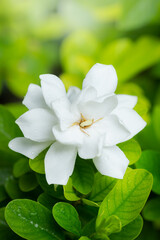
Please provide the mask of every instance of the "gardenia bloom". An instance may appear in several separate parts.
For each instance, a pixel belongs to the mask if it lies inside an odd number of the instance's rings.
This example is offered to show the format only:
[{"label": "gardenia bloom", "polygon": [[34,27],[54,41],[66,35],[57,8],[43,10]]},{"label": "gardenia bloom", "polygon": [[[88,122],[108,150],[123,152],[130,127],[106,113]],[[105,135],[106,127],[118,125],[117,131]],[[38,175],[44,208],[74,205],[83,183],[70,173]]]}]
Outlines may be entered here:
[{"label": "gardenia bloom", "polygon": [[96,167],[101,174],[120,179],[124,178],[123,177],[129,162],[125,155],[116,145],[130,139],[145,127],[146,123],[133,109],[137,102],[137,97],[128,95],[116,95],[115,92],[117,85],[117,77],[115,69],[112,65],[105,65],[96,63],[90,70],[83,81],[82,91],[76,87],[70,87],[67,93],[61,80],[54,75],[49,74],[41,75],[41,87],[34,84],[30,84],[28,91],[23,101],[23,103],[29,110],[17,119],[16,122],[25,136],[13,139],[8,146],[13,150],[33,159],[41,152],[45,149],[49,147],[45,157],[45,171],[48,184],[56,184],[65,185],[72,174],[74,167],[77,154],[84,159],[92,159]]}]

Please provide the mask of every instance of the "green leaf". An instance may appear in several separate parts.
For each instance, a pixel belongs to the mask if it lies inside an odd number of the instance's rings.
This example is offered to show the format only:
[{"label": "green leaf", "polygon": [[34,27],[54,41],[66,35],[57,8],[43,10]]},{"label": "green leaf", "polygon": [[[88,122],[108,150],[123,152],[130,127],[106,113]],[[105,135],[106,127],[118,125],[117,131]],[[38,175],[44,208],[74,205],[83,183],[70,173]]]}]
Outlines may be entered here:
[{"label": "green leaf", "polygon": [[8,103],[10,104],[6,104],[5,106],[7,110],[11,112],[13,116],[17,119],[18,118],[28,110],[26,106],[22,105],[22,103]]},{"label": "green leaf", "polygon": [[160,222],[160,197],[156,197],[156,198],[149,200],[145,206],[142,213],[143,213],[143,216],[145,220],[152,221]]},{"label": "green leaf", "polygon": [[12,231],[9,227],[5,220],[4,214],[5,212],[5,208],[0,208],[0,238],[4,240],[20,240],[21,238]]},{"label": "green leaf", "polygon": [[4,186],[0,186],[0,202],[4,201],[4,200],[8,198],[6,197],[8,197],[6,192],[4,188]]},{"label": "green leaf", "polygon": [[128,224],[122,228],[121,232],[112,234],[110,236],[110,240],[132,240],[136,239],[136,238],[140,233],[142,229],[143,225],[143,220],[141,216],[139,214],[138,217]]},{"label": "green leaf", "polygon": [[96,230],[95,229],[96,218],[92,218],[89,222],[88,220],[87,222],[84,226],[82,230],[82,235],[89,237],[89,236],[93,235],[93,232],[94,234]]},{"label": "green leaf", "polygon": [[[159,11],[160,5],[158,0],[134,0],[126,1],[128,0],[123,0],[122,3],[123,4],[122,6],[123,10],[121,16],[121,18],[118,24],[118,27],[123,30],[133,30],[139,28],[141,28],[146,25],[156,20],[159,22]],[[145,9],[145,14],[141,14],[143,9]]]},{"label": "green leaf", "polygon": [[130,165],[135,164],[133,163],[137,162],[141,155],[141,148],[139,144],[136,140],[132,139],[126,142],[121,143],[118,145],[120,148],[124,153],[128,159],[130,163],[128,164]]},{"label": "green leaf", "polygon": [[103,201],[103,200],[112,189],[116,183],[117,181],[117,179],[102,175],[98,172],[95,174],[94,181],[94,182],[91,193],[90,192],[89,198],[90,200],[95,202],[99,202]]},{"label": "green leaf", "polygon": [[18,200],[14,200],[9,203],[6,208],[5,213],[5,218],[8,224],[13,231],[20,236],[26,239],[33,240],[38,240],[36,239],[43,240],[62,240],[63,236],[58,230],[53,219],[52,215],[49,210],[40,204],[36,202],[31,200],[23,199],[19,200],[18,198]]},{"label": "green leaf", "polygon": [[23,191],[22,193],[21,191],[18,184],[18,180],[16,179],[11,175],[10,178],[9,176],[5,183],[5,189],[7,193],[11,199],[22,198],[24,197]]},{"label": "green leaf", "polygon": [[12,172],[10,168],[0,168],[0,185],[4,185],[6,180],[7,180],[7,179],[11,174]]},{"label": "green leaf", "polygon": [[104,50],[103,48],[102,54],[100,58],[100,62],[106,64],[111,64],[115,67],[119,80],[119,82],[123,82],[132,78],[139,73],[152,66],[157,62],[160,60],[160,44],[158,39],[150,37],[140,37],[136,42],[132,42],[130,39],[122,38],[114,41],[107,45],[107,46]]},{"label": "green leaf", "polygon": [[160,142],[160,123],[159,125],[160,119],[160,106],[158,105],[154,108],[152,117],[153,119],[152,118],[153,124],[153,126],[156,136]]},{"label": "green leaf", "polygon": [[53,215],[56,221],[61,227],[70,232],[76,235],[76,236],[80,236],[81,234],[81,222],[80,222],[78,214],[75,208],[71,205],[69,203],[59,202],[60,203],[56,203],[53,208]]},{"label": "green leaf", "polygon": [[77,196],[74,190],[72,183],[72,179],[70,177],[66,185],[63,186],[64,191],[64,195],[67,200],[72,201],[77,201],[81,198]]},{"label": "green leaf", "polygon": [[83,236],[78,239],[80,240],[90,240],[88,237],[84,236]]},{"label": "green leaf", "polygon": [[19,178],[19,185],[20,189],[24,192],[28,192],[34,190],[38,185],[38,184],[35,174],[32,172],[30,172],[25,174]]},{"label": "green leaf", "polygon": [[59,200],[55,199],[46,193],[43,193],[39,195],[37,201],[41,204],[48,208],[50,210],[52,210],[54,204],[58,202],[57,201]]},{"label": "green leaf", "polygon": [[86,205],[99,208],[99,204],[90,200],[83,198],[82,199],[82,203],[84,203]]},{"label": "green leaf", "polygon": [[40,174],[36,174],[38,182],[39,183],[41,187],[44,191],[45,192],[53,197],[63,200],[65,200],[63,193],[63,188],[61,185],[57,185],[59,186],[55,189],[55,186],[53,184],[49,185],[48,184],[46,180],[45,175]]},{"label": "green leaf", "polygon": [[61,59],[62,65],[66,72],[77,75],[84,76],[92,66],[94,63],[93,57],[98,53],[99,49],[99,43],[95,35],[87,31],[82,30],[80,31],[75,31],[64,40],[62,45],[61,46]]},{"label": "green leaf", "polygon": [[123,227],[135,219],[141,211],[148,197],[151,190],[152,186],[153,179],[151,174],[145,170],[141,170],[137,169],[133,170],[128,168],[122,181],[120,179],[112,190],[107,196],[102,203],[99,210],[97,219],[96,224],[97,228],[105,219],[107,219],[109,216],[114,215],[118,216],[121,221]]},{"label": "green leaf", "polygon": [[100,237],[101,235],[103,236],[107,235],[105,236],[109,236],[112,233],[116,233],[121,231],[122,225],[120,220],[117,216],[113,215],[111,216],[109,216],[107,220],[106,218],[103,222],[102,220],[101,224],[97,227],[96,228],[96,235]]},{"label": "green leaf", "polygon": [[8,148],[8,151],[4,150],[0,150],[0,154],[1,158],[0,165],[1,168],[11,168],[14,164],[21,156],[21,155],[15,152],[14,152]]},{"label": "green leaf", "polygon": [[75,86],[81,89],[82,87],[82,81],[81,77],[80,77],[75,74],[66,73],[62,73],[60,76],[60,78],[63,82],[64,85],[67,91],[69,88],[69,87],[74,86]]},{"label": "green leaf", "polygon": [[94,180],[94,171],[92,166],[90,162],[87,160],[82,159],[78,158],[76,162],[74,171],[71,177],[72,179],[72,183],[76,190],[83,194],[89,194],[87,193],[91,192]]},{"label": "green leaf", "polygon": [[30,171],[29,165],[28,163],[28,159],[26,158],[21,158],[14,164],[13,169],[13,175],[17,178]]},{"label": "green leaf", "polygon": [[145,223],[144,221],[144,227],[143,225],[142,231],[138,237],[137,236],[136,240],[159,240],[159,231],[155,231],[155,228],[152,223],[146,221]]},{"label": "green leaf", "polygon": [[141,156],[138,162],[136,163],[136,167],[138,168],[142,168],[147,170],[152,173],[153,177],[153,182],[152,191],[153,191],[158,194],[160,194],[160,153],[155,151],[149,150],[145,150],[147,151],[143,151]]},{"label": "green leaf", "polygon": [[30,159],[29,162],[30,168],[34,171],[41,174],[45,174],[44,164],[44,160],[47,150],[44,151],[38,155],[35,159]]},{"label": "green leaf", "polygon": [[15,119],[11,113],[2,106],[0,104],[0,148],[1,150],[10,151],[8,147],[8,145],[9,141],[16,137],[21,135],[21,133],[18,127],[15,123]]}]

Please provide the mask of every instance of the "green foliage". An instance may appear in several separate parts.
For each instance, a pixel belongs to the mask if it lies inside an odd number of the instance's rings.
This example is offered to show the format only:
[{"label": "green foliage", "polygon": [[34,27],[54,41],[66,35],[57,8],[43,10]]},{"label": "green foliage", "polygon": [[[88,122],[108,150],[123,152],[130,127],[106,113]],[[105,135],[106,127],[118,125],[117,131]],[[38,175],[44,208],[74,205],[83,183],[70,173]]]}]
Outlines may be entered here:
[{"label": "green foliage", "polygon": [[76,235],[76,236],[80,236],[81,234],[81,222],[80,222],[78,214],[75,208],[71,205],[67,203],[59,202],[60,203],[56,203],[53,208],[53,214],[54,218],[59,225],[66,230]]},{"label": "green foliage", "polygon": [[58,240],[63,239],[63,236],[56,226],[51,214],[48,209],[43,206],[40,204],[31,200],[23,199],[25,200],[18,200],[20,199],[12,201],[7,205],[5,212],[5,218],[10,228],[20,236],[27,239],[32,240],[37,240],[35,239],[44,240],[49,240],[53,239]]},{"label": "green foliage", "polygon": [[15,240],[19,240],[22,239],[13,232],[12,231],[7,224],[5,220],[4,214],[5,210],[5,208],[0,208],[0,233],[1,239],[6,240],[10,240],[10,239]]},{"label": "green foliage", "polygon": [[[133,42],[129,39],[119,39],[114,42],[112,42],[104,49],[103,50],[102,55],[100,59],[101,62],[105,64],[112,64],[116,69],[118,77],[120,82],[123,82],[134,77],[135,75],[153,65],[160,60],[160,45],[159,40],[151,37],[143,37],[134,42]],[[117,52],[117,48],[118,50],[118,55]]]},{"label": "green foliage", "polygon": [[153,177],[153,185],[152,189],[155,193],[160,194],[160,153],[155,151],[149,150],[147,150],[143,152],[139,160],[136,164],[137,168],[142,168],[147,170],[152,173]]},{"label": "green foliage", "polygon": [[[159,20],[160,4],[158,0],[132,0],[130,1],[122,0],[123,6],[123,12],[119,23],[119,27],[124,30],[130,30],[140,28],[147,24],[152,23]],[[141,14],[144,9],[145,9],[145,14]]]},{"label": "green foliage", "polygon": [[138,214],[137,218],[136,218],[131,222],[122,228],[121,232],[113,234],[110,235],[110,239],[113,240],[131,240],[136,239],[136,238],[140,233],[142,229],[143,225],[143,220],[141,216],[139,215]]},{"label": "green foliage", "polygon": [[123,180],[119,180],[113,189],[106,197],[103,201],[100,207],[96,223],[96,226],[99,227],[104,220],[110,216],[114,215],[118,216],[123,226],[127,225],[129,223],[135,219],[141,211],[148,197],[151,190],[152,184],[152,175],[148,172],[144,170],[136,170],[128,169],[125,175]]},{"label": "green foliage", "polygon": [[[17,0],[1,0],[0,15],[0,83],[0,100],[5,106],[0,105],[0,239],[6,240],[35,239],[45,240],[50,239],[65,240],[145,240],[159,240],[160,218],[160,201],[159,197],[160,191],[160,102],[160,33],[159,29],[160,21],[160,0],[68,0],[47,0],[29,0],[25,1]],[[61,77],[67,91],[70,86],[82,87],[82,81],[90,68],[97,62],[107,64],[111,64],[115,67],[118,77],[118,87],[115,93],[133,95],[138,96],[138,102],[134,108],[147,123],[146,128],[133,139],[118,145],[128,158],[132,169],[128,169],[122,181],[106,176],[102,176],[95,168],[90,160],[77,159],[73,174],[65,186],[49,185],[46,181],[44,165],[45,151],[32,160],[10,150],[7,143],[14,138],[22,135],[14,120],[24,113],[28,109],[20,103],[26,92],[30,83],[40,84],[39,74],[52,73]],[[153,192],[144,206],[152,186]],[[142,230],[143,220],[139,214],[141,210],[145,222]],[[6,206],[6,222],[4,216]],[[153,187],[152,182],[151,173],[153,177]]]},{"label": "green foliage", "polygon": [[4,186],[0,186],[0,202],[4,201],[7,197],[8,197],[6,192],[4,188]]},{"label": "green foliage", "polygon": [[6,110],[3,106],[0,106],[0,150],[2,150],[9,151],[8,146],[9,141],[16,137],[17,136],[21,135],[20,131],[18,127],[15,123],[15,119],[10,112]]},{"label": "green foliage", "polygon": [[61,55],[62,63],[64,67],[65,71],[66,71],[72,74],[77,74],[77,73],[83,77],[84,77],[90,67],[94,64],[93,57],[94,55],[95,57],[98,52],[99,48],[99,44],[96,38],[96,36],[91,33],[87,31],[81,30],[83,31],[79,31],[75,32],[67,38],[64,41],[61,47]]},{"label": "green foliage", "polygon": [[145,220],[152,221],[160,223],[160,197],[156,197],[156,198],[149,200],[146,205],[143,211],[143,216]]},{"label": "green foliage", "polygon": [[47,151],[46,149],[45,151],[44,151],[41,153],[34,159],[32,160],[31,158],[29,161],[30,168],[34,171],[38,173],[43,174],[45,173],[44,166],[44,161],[45,155]]},{"label": "green foliage", "polygon": [[30,171],[29,165],[28,163],[28,159],[23,157],[24,158],[21,158],[14,164],[13,169],[13,175],[17,178]]},{"label": "green foliage", "polygon": [[63,191],[63,187],[59,185],[55,190],[55,188],[53,184],[49,185],[48,184],[46,181],[45,176],[46,175],[39,174],[35,175],[37,176],[37,179],[39,184],[44,191],[45,192],[53,197],[63,200],[64,200]]},{"label": "green foliage", "polygon": [[58,200],[52,197],[46,193],[43,193],[39,195],[37,201],[41,204],[48,208],[50,210],[52,210],[54,204],[57,203]]},{"label": "green foliage", "polygon": [[94,171],[92,166],[89,161],[88,161],[78,158],[76,161],[75,168],[73,173],[71,177],[72,179],[72,183],[76,190],[81,193],[84,194],[89,194],[87,193],[91,192],[94,179]]},{"label": "green foliage", "polygon": [[35,174],[32,172],[30,172],[25,174],[19,178],[19,186],[21,190],[21,191],[26,192],[28,192],[35,189],[38,185],[38,184]]},{"label": "green foliage", "polygon": [[116,184],[117,180],[113,178],[106,176],[101,175],[98,171],[95,175],[94,179],[94,183],[92,189],[92,190],[89,196],[89,199],[95,202],[99,202],[103,201],[103,200],[107,194],[111,191],[115,184]]},{"label": "green foliage", "polygon": [[11,199],[22,198],[24,197],[24,195],[20,189],[18,184],[18,180],[16,179],[11,175],[12,176],[8,177],[5,183],[5,189],[7,193]]},{"label": "green foliage", "polygon": [[106,236],[104,235],[108,236],[113,233],[116,233],[121,231],[122,225],[120,220],[117,216],[113,215],[111,216],[108,217],[108,218],[101,222],[101,224],[97,227],[96,228],[96,233],[99,237],[102,236]]},{"label": "green foliage", "polygon": [[64,191],[64,195],[67,200],[72,201],[77,201],[81,198],[77,196],[72,184],[72,180],[70,177],[66,185],[64,186],[63,187]]},{"label": "green foliage", "polygon": [[138,161],[139,157],[140,159],[141,153],[141,148],[137,141],[133,139],[130,140],[126,142],[122,143],[121,143],[118,145],[120,148],[124,153],[130,162],[129,161],[129,165],[131,165]]},{"label": "green foliage", "polygon": [[84,236],[83,236],[78,239],[80,240],[90,240],[88,237]]}]

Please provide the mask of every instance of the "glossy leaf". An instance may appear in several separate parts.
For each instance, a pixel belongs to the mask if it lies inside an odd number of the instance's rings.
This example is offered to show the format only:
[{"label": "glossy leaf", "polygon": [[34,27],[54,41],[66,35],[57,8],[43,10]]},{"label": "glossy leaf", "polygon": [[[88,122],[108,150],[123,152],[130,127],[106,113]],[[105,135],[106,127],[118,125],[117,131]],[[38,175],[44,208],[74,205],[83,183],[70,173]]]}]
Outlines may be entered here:
[{"label": "glossy leaf", "polygon": [[17,200],[11,201],[7,206],[5,212],[5,218],[8,224],[13,231],[20,236],[26,239],[35,240],[39,239],[40,240],[59,240],[63,239],[63,236],[58,229],[49,210],[42,205],[34,201],[25,199],[21,200]]},{"label": "glossy leaf", "polygon": [[143,225],[143,220],[141,216],[139,214],[138,217],[128,224],[122,228],[121,232],[112,234],[110,236],[110,240],[132,240],[136,239],[136,238],[140,233],[142,229]]},{"label": "glossy leaf", "polygon": [[72,179],[72,183],[76,190],[83,194],[88,194],[92,189],[94,178],[94,171],[92,166],[89,161],[82,159],[78,158],[76,162],[75,168],[73,173],[71,177]]},{"label": "glossy leaf", "polygon": [[101,224],[96,228],[96,232],[99,237],[102,235],[102,237],[106,235],[107,236],[108,236],[113,233],[116,233],[121,231],[122,225],[120,220],[117,216],[113,215],[109,217],[107,217],[109,218],[101,222]]},{"label": "glossy leaf", "polygon": [[83,198],[82,199],[82,203],[86,204],[86,205],[99,208],[99,204],[90,200]]},{"label": "glossy leaf", "polygon": [[29,161],[30,168],[34,171],[38,173],[43,174],[45,173],[44,165],[44,161],[45,155],[47,151],[46,149],[45,151],[44,151],[41,153],[34,159],[32,160],[31,158]]},{"label": "glossy leaf", "polygon": [[97,219],[96,224],[97,227],[106,219],[110,216],[114,215],[118,216],[123,226],[127,225],[129,223],[135,219],[141,211],[148,197],[151,190],[152,186],[153,179],[151,174],[145,170],[135,169],[136,170],[128,169],[125,174],[123,180],[119,180],[115,186],[112,190],[107,196],[102,203],[99,210]]},{"label": "glossy leaf", "polygon": [[63,186],[64,191],[64,195],[67,200],[72,201],[76,201],[80,199],[81,198],[77,196],[73,187],[72,183],[72,179],[70,177],[66,185]]},{"label": "glossy leaf", "polygon": [[117,181],[115,178],[112,178],[107,176],[101,175],[98,171],[95,175],[94,180],[94,182],[91,193],[90,192],[89,198],[91,201],[98,202],[103,201],[103,200],[112,189],[113,188]]},{"label": "glossy leaf", "polygon": [[71,204],[62,202],[58,202],[60,203],[56,203],[53,208],[53,215],[56,221],[61,227],[70,232],[78,236],[82,235],[81,234],[81,222],[80,222],[78,214],[76,210]]}]

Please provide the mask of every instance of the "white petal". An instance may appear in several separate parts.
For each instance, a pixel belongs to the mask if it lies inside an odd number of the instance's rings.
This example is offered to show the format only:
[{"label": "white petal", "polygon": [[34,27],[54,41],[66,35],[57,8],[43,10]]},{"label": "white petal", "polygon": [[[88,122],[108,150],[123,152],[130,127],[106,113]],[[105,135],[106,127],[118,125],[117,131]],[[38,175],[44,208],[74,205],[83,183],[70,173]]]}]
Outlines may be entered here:
[{"label": "white petal", "polygon": [[55,116],[49,111],[50,110],[37,108],[38,109],[33,109],[25,113],[16,120],[16,122],[20,128],[26,138],[28,138],[34,141],[43,142],[48,141],[55,140],[55,139],[52,132],[52,127],[55,125],[56,121]]},{"label": "white petal", "polygon": [[121,124],[116,116],[112,115],[104,119],[102,119],[102,121],[97,122],[97,127],[101,127],[106,134],[105,136],[105,140],[104,145],[107,146],[112,146],[122,142],[126,141],[129,135],[130,137],[130,132]]},{"label": "white petal", "polygon": [[14,139],[9,142],[9,148],[16,152],[20,153],[31,159],[33,159],[38,156],[40,152],[41,152],[48,147],[51,143],[52,142],[43,142],[41,143],[32,141],[32,140],[27,139],[23,137],[19,137]]},{"label": "white petal", "polygon": [[66,93],[65,88],[62,81],[56,76],[51,74],[43,74],[45,75],[40,75],[42,90],[44,98],[48,106],[51,107],[52,102],[54,102],[56,100],[61,98],[62,97],[66,96]]},{"label": "white petal", "polygon": [[125,107],[128,108],[132,108],[130,109],[134,108],[137,103],[138,98],[136,97],[138,96],[134,96],[122,94],[117,94],[118,102],[118,106],[116,107],[121,108]]},{"label": "white petal", "polygon": [[108,97],[103,100],[103,102],[90,101],[88,102],[79,104],[79,110],[83,115],[86,119],[92,119],[96,120],[102,118],[106,115],[112,112],[115,107],[116,107],[118,102],[117,99],[116,95],[115,95]]},{"label": "white petal", "polygon": [[124,154],[117,146],[112,146],[114,147],[105,147],[102,152],[102,155],[99,157],[94,158],[93,161],[96,167],[101,174],[115,178],[122,179],[128,166],[129,162],[125,155]]},{"label": "white petal", "polygon": [[122,108],[118,109],[118,107],[114,112],[114,114],[116,114],[121,124],[131,133],[127,139],[126,140],[130,139],[131,138],[137,134],[139,132],[146,126],[146,122],[142,119],[138,113],[132,109],[126,108]]},{"label": "white petal", "polygon": [[85,103],[89,101],[91,101],[97,99],[97,92],[95,88],[91,86],[87,86],[86,88],[82,89],[82,90],[79,95],[76,101],[76,104],[81,103]]},{"label": "white petal", "polygon": [[78,147],[78,153],[81,158],[86,159],[91,159],[101,154],[101,152],[104,140],[104,134],[101,134],[100,136],[99,132],[96,131],[96,127],[92,126],[87,129],[82,130],[87,133],[83,133],[83,144],[79,146]]},{"label": "white petal", "polygon": [[55,142],[50,148],[47,153],[45,157],[45,169],[46,177],[48,184],[53,184],[66,185],[68,180],[72,173],[74,168],[77,152],[76,148],[72,147],[74,146],[69,146],[63,145],[57,142]]},{"label": "white petal", "polygon": [[43,96],[41,88],[37,85],[35,84],[30,84],[26,95],[22,103],[29,109],[40,108],[48,108],[48,107],[45,102]]},{"label": "white petal", "polygon": [[61,129],[61,130],[65,130],[69,128],[73,123],[79,120],[80,120],[80,114],[75,111],[73,110],[75,109],[71,109],[71,104],[66,96],[62,98],[57,100],[52,103],[52,108],[59,121],[59,122]]},{"label": "white petal", "polygon": [[71,103],[75,102],[79,95],[81,91],[78,87],[71,87],[68,89],[67,96],[68,98]]},{"label": "white petal", "polygon": [[54,135],[57,141],[58,141],[63,144],[72,145],[76,146],[82,144],[83,142],[83,134],[80,130],[79,126],[74,125],[76,126],[71,126],[66,129],[68,130],[63,131],[58,127],[60,126],[54,126],[52,129]]},{"label": "white petal", "polygon": [[117,75],[115,70],[113,66],[111,65],[106,65],[97,63],[97,64],[94,65],[87,74],[83,82],[83,88],[90,86],[94,87],[97,91],[98,98],[99,97],[114,93],[116,89],[117,85]]}]

